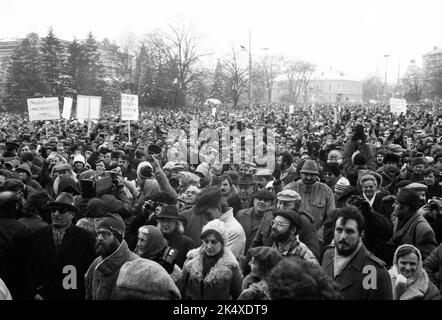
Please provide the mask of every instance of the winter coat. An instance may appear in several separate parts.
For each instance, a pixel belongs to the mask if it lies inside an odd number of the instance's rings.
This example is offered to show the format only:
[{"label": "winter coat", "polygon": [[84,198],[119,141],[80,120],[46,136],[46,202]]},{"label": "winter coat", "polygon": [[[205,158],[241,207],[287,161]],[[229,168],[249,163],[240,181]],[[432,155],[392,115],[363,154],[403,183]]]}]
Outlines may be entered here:
[{"label": "winter coat", "polygon": [[[301,222],[301,227],[298,231],[299,236],[299,240],[305,244],[313,253],[317,258],[320,256],[320,247],[318,238],[317,233],[315,227],[313,223],[313,219],[308,213],[301,211],[298,216]],[[251,248],[259,246],[267,246],[271,247],[273,245],[273,241],[270,237],[271,232],[272,228],[271,225],[271,221],[274,219],[273,212],[266,212],[255,235],[255,236],[251,242],[250,247]]]},{"label": "winter coat", "polygon": [[382,182],[381,186],[391,194],[396,194],[397,190],[397,185],[399,174],[399,170],[396,170],[393,174],[384,167],[382,167],[376,172],[380,174],[382,178]]},{"label": "winter coat", "polygon": [[304,183],[300,180],[289,184],[283,189],[289,189],[298,192],[301,197],[301,210],[307,212],[313,217],[315,226],[318,231],[320,229],[327,216],[331,211],[335,209],[335,204],[333,192],[326,184],[318,182],[314,184],[311,192],[307,192]]},{"label": "winter coat", "polygon": [[192,239],[182,234],[179,230],[176,230],[170,234],[162,234],[167,241],[169,246],[177,250],[178,252],[175,258],[175,262],[181,269],[186,259],[186,256],[189,250],[195,248],[194,243]]},{"label": "winter coat", "polygon": [[235,257],[239,258],[238,257],[245,254],[246,236],[243,228],[239,222],[234,218],[233,212],[233,208],[229,208],[226,212],[222,214],[219,218],[225,224],[227,232],[227,242],[225,247],[231,250]]},{"label": "winter coat", "polygon": [[[399,274],[398,269],[398,262],[397,253],[400,248],[398,248],[395,252],[393,260],[393,267],[388,271],[391,278],[393,300],[440,300],[441,296],[437,287],[432,283],[423,267],[422,256],[418,250],[418,262],[416,270],[414,274],[415,279],[409,284],[407,278]],[[409,245],[403,245],[406,247],[410,247],[417,248]]]},{"label": "winter coat", "polygon": [[303,243],[299,241],[298,235],[293,235],[284,243],[278,243],[274,242],[272,248],[279,252],[283,257],[296,257],[315,264],[319,264],[317,259],[310,249]]},{"label": "winter coat", "polygon": [[34,215],[30,216],[25,216],[17,220],[21,223],[27,226],[33,231],[35,231],[41,228],[48,226],[48,223],[41,218],[41,217],[37,215]]},{"label": "winter coat", "polygon": [[117,250],[109,256],[104,258],[100,256],[93,261],[86,273],[85,278],[86,300],[111,300],[113,297],[114,291],[119,273],[120,269],[124,263],[137,259],[139,256],[130,251],[124,239]]},{"label": "winter coat", "polygon": [[[342,163],[344,171],[346,173],[353,168],[352,155],[357,151],[355,141],[354,143],[351,138],[345,143],[342,155],[343,163]],[[359,147],[359,151],[365,156],[367,168],[371,170],[376,170],[375,159],[373,152],[370,146],[366,143],[362,143]]]},{"label": "winter coat", "polygon": [[[267,282],[265,280],[257,279],[254,281],[247,280],[254,276],[250,274],[244,278],[243,285],[243,290],[239,296],[238,300],[270,300],[270,296]],[[248,284],[244,285],[245,281]]]},{"label": "winter coat", "polygon": [[[57,250],[54,243],[52,227],[50,225],[33,233],[31,237],[30,262],[29,276],[31,279],[31,289],[32,295],[39,294],[45,299],[52,300],[81,300],[85,299],[84,281],[83,281],[86,271],[95,257],[95,239],[94,235],[87,231],[74,225],[69,226],[66,230],[61,243]],[[63,287],[67,274],[64,268],[69,265],[74,266],[76,271],[77,286],[77,290],[67,290]]]},{"label": "winter coat", "polygon": [[236,216],[238,211],[240,211],[242,208],[242,204],[238,194],[232,188],[231,192],[226,196],[225,197],[228,203],[229,207],[232,207],[234,216]]},{"label": "winter coat", "polygon": [[[436,241],[435,234],[433,230],[425,218],[416,212],[408,217],[403,223],[399,222],[402,226],[393,234],[389,242],[390,252],[394,252],[398,246],[405,244],[410,244],[416,247],[421,252],[423,259],[430,255],[431,253],[438,245]],[[394,255],[390,253],[391,257],[391,261],[386,261],[387,263],[391,262]]]},{"label": "winter coat", "polygon": [[199,246],[202,244],[202,240],[200,238],[203,226],[208,222],[204,214],[195,214],[193,206],[190,210],[183,211],[182,216],[185,217],[187,222],[185,226],[184,235],[187,236],[193,240],[194,245]]},{"label": "winter coat", "polygon": [[442,244],[441,244],[436,248],[435,248],[431,254],[426,258],[423,264],[423,266],[431,282],[438,287],[441,293],[442,291]]},{"label": "winter coat", "polygon": [[442,185],[439,183],[437,181],[434,185],[430,186],[427,192],[427,199],[431,199],[434,197],[442,197]]},{"label": "winter coat", "polygon": [[246,236],[246,240],[245,251],[247,253],[251,243],[257,232],[259,228],[261,221],[265,214],[258,214],[253,207],[252,208],[244,209],[239,211],[236,218],[243,228]]},{"label": "winter coat", "polygon": [[26,295],[26,280],[24,276],[26,271],[25,268],[27,259],[26,252],[29,246],[29,237],[32,229],[19,222],[13,217],[17,213],[11,212],[0,212],[0,277],[9,289],[14,299],[24,299]]},{"label": "winter coat", "polygon": [[240,270],[240,267],[234,255],[228,248],[224,247],[224,251],[222,255],[216,263],[210,270],[204,278],[202,273],[203,269],[203,259],[204,251],[202,246],[193,250],[189,251],[186,261],[184,265],[180,282],[181,295],[184,300],[227,300],[231,299],[235,300],[239,297],[243,280],[243,276]]},{"label": "winter coat", "polygon": [[[335,247],[330,247],[324,254],[321,265],[325,273],[332,278],[344,300],[392,300],[392,291],[390,277],[385,267],[385,263],[372,254],[362,245],[358,252],[344,268],[336,278],[334,275],[334,267]],[[371,275],[375,277],[374,281],[369,281],[365,278]],[[366,288],[371,282],[372,286]]]}]

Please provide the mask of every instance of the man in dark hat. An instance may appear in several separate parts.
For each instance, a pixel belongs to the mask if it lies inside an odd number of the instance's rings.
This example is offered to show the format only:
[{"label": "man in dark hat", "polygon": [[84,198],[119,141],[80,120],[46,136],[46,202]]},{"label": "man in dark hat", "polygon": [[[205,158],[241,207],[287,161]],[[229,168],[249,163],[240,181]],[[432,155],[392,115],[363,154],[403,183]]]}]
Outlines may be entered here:
[{"label": "man in dark hat", "polygon": [[[417,212],[418,208],[419,196],[415,191],[405,186],[398,194],[394,202],[392,217],[394,227],[392,236],[390,240],[390,251],[391,259],[393,258],[394,250],[401,245],[406,244],[410,244],[418,248],[422,255],[423,261],[437,246],[437,244],[434,232],[430,225],[424,217]],[[386,262],[392,264],[392,259]]]},{"label": "man in dark hat", "polygon": [[74,204],[74,198],[70,194],[62,192],[58,196],[55,201],[48,202],[48,206],[52,209],[52,224],[38,230],[32,235],[31,240],[29,272],[28,276],[31,280],[31,293],[36,299],[53,300],[82,300],[85,298],[84,277],[85,273],[95,256],[95,238],[93,234],[85,230],[74,225],[72,221],[77,210]]},{"label": "man in dark hat", "polygon": [[381,149],[376,152],[376,169],[378,169],[382,167],[385,163],[385,162],[384,158],[386,154],[384,150],[382,149]]},{"label": "man in dark hat", "polygon": [[194,248],[194,244],[192,239],[182,234],[184,230],[183,224],[186,219],[182,216],[178,214],[178,208],[174,205],[167,205],[162,208],[159,214],[155,218],[158,222],[158,227],[167,241],[169,246],[177,250],[177,253],[175,259],[176,264],[181,268],[182,268],[185,261],[187,253],[190,249]]},{"label": "man in dark hat", "polygon": [[283,257],[294,256],[311,262],[317,264],[319,264],[315,256],[305,244],[299,241],[298,235],[298,231],[301,227],[301,223],[299,219],[299,215],[295,212],[290,210],[276,210],[273,214],[274,218],[271,223],[272,228],[270,236],[273,241],[273,245],[272,248],[278,251]]},{"label": "man in dark hat", "polygon": [[275,197],[273,193],[265,189],[262,189],[254,194],[253,201],[253,207],[252,207],[238,211],[237,218],[238,222],[242,225],[246,235],[246,243],[245,252],[247,252],[251,243],[255,236],[258,230],[262,220],[266,212],[272,211],[274,207],[273,204]]},{"label": "man in dark hat", "polygon": [[241,201],[241,205],[242,209],[247,209],[251,207],[252,203],[252,198],[255,187],[255,183],[252,175],[248,174],[244,174],[246,175],[241,176],[238,183],[238,189],[239,187],[238,195]]},{"label": "man in dark hat", "polygon": [[424,170],[426,167],[427,163],[425,158],[421,157],[417,157],[412,160],[412,172],[410,172],[406,180],[410,180],[412,182],[419,182],[424,180]]}]

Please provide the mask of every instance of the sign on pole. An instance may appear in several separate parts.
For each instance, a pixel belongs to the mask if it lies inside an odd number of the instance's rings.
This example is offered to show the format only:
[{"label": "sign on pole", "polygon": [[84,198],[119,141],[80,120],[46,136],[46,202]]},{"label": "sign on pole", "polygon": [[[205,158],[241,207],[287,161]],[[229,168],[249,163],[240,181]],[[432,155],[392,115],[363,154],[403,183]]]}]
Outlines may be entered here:
[{"label": "sign on pole", "polygon": [[294,113],[294,105],[289,105],[289,113],[292,114]]},{"label": "sign on pole", "polygon": [[60,119],[60,114],[58,98],[54,97],[52,98],[37,98],[27,99],[29,118],[30,121],[53,120]]},{"label": "sign on pole", "polygon": [[216,115],[216,107],[212,107],[212,117],[215,117]]},{"label": "sign on pole", "polygon": [[80,95],[78,96],[77,97],[77,106],[76,111],[77,115],[77,119],[83,119],[87,120],[98,119],[100,118],[101,100],[101,96],[84,96]]},{"label": "sign on pole", "polygon": [[400,99],[390,98],[390,105],[391,111],[393,114],[400,115],[402,112],[405,116],[406,110],[406,100],[404,99]]},{"label": "sign on pole", "polygon": [[65,97],[64,100],[63,107],[62,118],[68,120],[70,119],[72,106],[73,100],[73,99],[69,97]]},{"label": "sign on pole", "polygon": [[138,102],[138,97],[137,95],[125,94],[121,94],[121,119],[124,120],[133,120],[137,121],[139,119]]}]

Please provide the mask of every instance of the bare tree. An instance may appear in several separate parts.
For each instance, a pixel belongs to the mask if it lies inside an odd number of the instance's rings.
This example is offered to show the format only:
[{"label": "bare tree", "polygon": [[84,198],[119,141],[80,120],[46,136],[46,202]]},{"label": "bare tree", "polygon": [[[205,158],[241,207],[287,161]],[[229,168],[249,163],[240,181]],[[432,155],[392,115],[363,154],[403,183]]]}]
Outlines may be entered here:
[{"label": "bare tree", "polygon": [[233,103],[234,107],[236,108],[240,99],[241,95],[246,91],[247,87],[247,74],[248,70],[247,67],[243,61],[241,61],[239,53],[234,46],[231,46],[231,53],[223,62],[225,67],[226,79],[227,96]]},{"label": "bare tree", "polygon": [[301,92],[306,92],[311,80],[312,75],[315,70],[315,66],[309,62],[298,60],[285,60],[285,72],[287,77],[288,85],[288,100],[293,103],[297,103]]},{"label": "bare tree", "polygon": [[283,57],[279,55],[265,55],[255,64],[254,69],[254,73],[256,81],[262,86],[267,95],[268,102],[272,102],[272,95],[275,81],[278,76],[282,73],[284,61]]}]

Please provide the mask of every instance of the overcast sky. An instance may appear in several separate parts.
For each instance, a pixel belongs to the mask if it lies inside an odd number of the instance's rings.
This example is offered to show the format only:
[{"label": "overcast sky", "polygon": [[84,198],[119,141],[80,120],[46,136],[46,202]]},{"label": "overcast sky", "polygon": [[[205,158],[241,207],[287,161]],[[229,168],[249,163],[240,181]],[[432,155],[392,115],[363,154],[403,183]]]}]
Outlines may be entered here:
[{"label": "overcast sky", "polygon": [[264,53],[260,48],[268,47],[267,53],[281,54],[314,62],[321,69],[332,68],[361,79],[378,71],[383,78],[385,70],[385,54],[390,54],[388,61],[388,81],[393,82],[397,81],[399,62],[401,74],[405,72],[410,60],[415,59],[418,66],[422,64],[422,55],[432,50],[433,46],[442,46],[442,0],[301,0],[156,0],[108,0],[104,1],[92,0],[61,1],[57,0],[0,0],[0,38],[22,37],[31,32],[36,32],[41,36],[45,36],[49,27],[53,27],[56,36],[68,40],[85,37],[90,30],[101,41],[104,37],[117,41],[127,33],[132,32],[139,37],[157,28],[167,28],[167,25],[178,21],[190,23],[201,36],[205,51],[213,52],[212,61],[226,54],[231,46],[248,45],[248,30],[252,29],[252,52],[255,57]]}]

